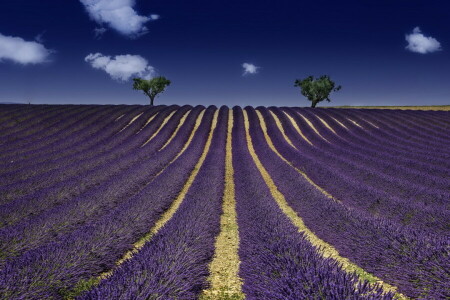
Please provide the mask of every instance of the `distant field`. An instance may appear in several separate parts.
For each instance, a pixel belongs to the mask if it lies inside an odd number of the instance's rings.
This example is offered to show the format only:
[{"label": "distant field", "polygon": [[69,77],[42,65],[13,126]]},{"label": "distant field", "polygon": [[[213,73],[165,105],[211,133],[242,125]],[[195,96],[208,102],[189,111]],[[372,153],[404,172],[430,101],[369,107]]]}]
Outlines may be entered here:
[{"label": "distant field", "polygon": [[334,108],[353,108],[374,109],[390,109],[409,110],[428,110],[445,111],[449,111],[450,109],[450,105],[438,105],[434,106],[337,106]]},{"label": "distant field", "polygon": [[444,299],[450,297],[450,201],[450,111],[338,109],[223,107],[183,106],[1,105],[0,113],[0,299],[373,299]]}]

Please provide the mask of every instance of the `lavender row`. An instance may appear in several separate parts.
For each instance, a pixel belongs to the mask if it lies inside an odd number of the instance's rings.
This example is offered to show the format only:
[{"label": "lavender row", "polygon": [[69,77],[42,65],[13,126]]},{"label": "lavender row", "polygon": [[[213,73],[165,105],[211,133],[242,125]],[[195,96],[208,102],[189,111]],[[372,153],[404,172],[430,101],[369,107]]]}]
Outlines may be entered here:
[{"label": "lavender row", "polygon": [[[436,139],[431,135],[426,135],[422,134],[423,128],[418,128],[412,125],[406,126],[403,124],[409,122],[397,114],[393,117],[388,117],[384,114],[378,114],[376,120],[373,115],[365,114],[362,119],[364,112],[358,114],[354,112],[343,110],[345,111],[335,111],[335,113],[346,116],[351,115],[352,118],[360,122],[367,120],[372,120],[373,123],[381,125],[378,128],[382,129],[383,133],[392,137],[395,137],[395,143],[400,145],[411,146],[414,148],[422,149],[427,151],[432,150],[438,154],[442,153],[438,151],[441,145],[447,141],[440,139]],[[450,151],[445,154],[449,155]]]},{"label": "lavender row", "polygon": [[220,224],[221,205],[224,187],[225,149],[228,108],[222,108],[219,113],[218,124],[214,132],[210,149],[193,183],[177,211],[167,224],[135,255],[116,270],[113,276],[101,282],[98,287],[78,299],[150,299],[154,298],[165,299],[197,299],[202,290],[206,288],[206,278],[208,274],[208,264],[211,260],[214,253],[214,241],[220,230]]},{"label": "lavender row", "polygon": [[0,286],[7,286],[8,290],[0,290],[0,296],[8,296],[12,298],[59,298],[64,290],[72,289],[77,282],[88,279],[112,268],[117,260],[130,248],[132,243],[136,241],[153,227],[155,223],[179,193],[202,153],[210,128],[207,124],[211,124],[211,117],[209,113],[204,120],[209,122],[199,128],[190,147],[154,181],[147,186],[137,195],[131,198],[122,200],[119,206],[100,218],[95,218],[75,231],[53,242],[27,252],[16,259],[8,262],[0,272]]},{"label": "lavender row", "polygon": [[[51,177],[56,183],[48,185],[43,188],[39,187],[39,182],[35,182],[27,187],[28,191],[33,190],[34,192],[24,196],[16,198],[4,205],[0,206],[2,208],[0,214],[3,219],[3,227],[7,224],[12,224],[30,215],[35,215],[44,210],[56,204],[60,204],[77,196],[109,179],[114,177],[122,172],[130,172],[131,168],[136,166],[141,161],[149,159],[166,141],[177,125],[177,120],[188,107],[180,110],[177,117],[160,132],[155,138],[152,143],[143,148],[139,147],[147,136],[134,135],[133,140],[123,144],[115,151],[121,154],[97,166],[95,159],[89,163],[83,163],[78,166],[85,169],[84,173],[74,175],[65,179],[60,178],[63,174],[56,173]],[[152,132],[156,130],[158,123],[150,125],[149,131]],[[46,199],[46,201],[38,201],[41,199]],[[76,161],[74,164],[78,165]],[[50,181],[48,177],[47,182]]]},{"label": "lavender row", "polygon": [[[325,157],[339,163],[343,166],[349,166],[344,170],[345,174],[355,174],[355,178],[362,177],[360,178],[369,177],[373,186],[383,190],[391,188],[389,194],[398,196],[404,198],[414,197],[419,199],[423,198],[427,199],[431,197],[443,199],[448,199],[450,196],[450,181],[444,176],[433,176],[428,168],[423,171],[411,169],[411,166],[405,167],[397,167],[398,161],[394,159],[387,160],[376,158],[362,156],[360,150],[352,150],[345,146],[339,147],[339,139],[329,130],[317,120],[310,118],[310,122],[314,124],[314,126],[328,142],[323,140],[311,130],[305,132],[310,134],[311,139],[317,147],[314,153],[323,153]],[[299,116],[293,116],[298,124],[308,126]],[[268,114],[264,109],[262,113]],[[448,167],[446,172],[448,175]]]},{"label": "lavender row", "polygon": [[[386,220],[367,216],[331,200],[309,184],[298,172],[284,162],[268,147],[263,135],[259,126],[253,125],[251,134],[257,147],[256,151],[280,191],[286,198],[289,204],[305,222],[306,226],[312,230],[317,236],[335,247],[341,255],[348,258],[364,269],[391,284],[398,287],[399,291],[411,297],[420,297],[434,299],[447,297],[450,289],[448,267],[450,262],[448,250],[449,244],[447,239],[426,235],[401,227]],[[252,123],[256,124],[257,118],[253,110],[247,107]],[[299,154],[287,156],[288,160],[294,161]],[[288,147],[285,142],[283,147]]]},{"label": "lavender row", "polygon": [[[59,128],[55,126],[41,134],[41,138],[37,140],[28,142],[24,145],[20,145],[19,149],[13,150],[9,155],[4,155],[3,159],[9,160],[7,159],[21,160],[29,158],[33,155],[35,155],[41,151],[43,152],[53,150],[53,147],[58,147],[60,139],[73,135],[74,137],[77,133],[85,131],[87,126],[100,122],[112,112],[119,109],[119,108],[110,107],[109,109],[105,109],[92,113],[87,116],[80,114],[76,116],[70,121],[64,119],[60,122],[66,125]],[[137,112],[143,108],[137,107],[135,109]]]},{"label": "lavender row", "polygon": [[[387,128],[394,134],[402,136],[408,136],[409,138],[404,140],[405,142],[416,141],[422,144],[433,146],[437,142],[441,143],[444,142],[441,128],[436,128],[430,129],[420,125],[420,121],[411,121],[411,117],[406,116],[404,112],[371,112],[361,111],[346,110],[338,112],[344,115],[364,121],[368,118],[375,121],[380,127]],[[422,116],[426,116],[427,112],[422,112]]]},{"label": "lavender row", "polygon": [[345,129],[337,123],[334,119],[330,117],[331,113],[326,113],[320,110],[316,110],[313,114],[319,117],[329,124],[340,138],[344,141],[346,146],[351,145],[356,146],[361,154],[366,153],[371,156],[387,160],[396,159],[398,163],[404,166],[410,166],[410,168],[418,168],[422,169],[431,168],[434,170],[430,173],[438,173],[445,174],[449,171],[441,166],[446,162],[446,160],[433,157],[429,155],[424,155],[411,151],[407,151],[399,149],[394,149],[392,145],[386,143],[385,140],[379,140],[375,137],[383,137],[383,131],[379,130],[370,130],[362,131],[356,125],[351,126],[350,122],[345,120],[340,121],[349,128]]},{"label": "lavender row", "polygon": [[[77,107],[65,108],[62,106],[52,106],[42,105],[40,106],[33,106],[28,109],[29,111],[22,114],[23,110],[20,109],[10,117],[8,115],[10,125],[6,129],[1,132],[2,137],[9,135],[14,135],[18,137],[22,134],[26,134],[30,132],[25,129],[31,130],[29,128],[36,130],[40,129],[35,125],[38,125],[42,118],[59,113],[63,111],[80,109]],[[6,144],[6,140],[2,140],[2,142],[0,145]]]},{"label": "lavender row", "polygon": [[[287,158],[299,169],[303,171],[317,184],[347,205],[370,215],[390,219],[399,224],[411,226],[420,230],[435,233],[437,229],[440,233],[447,232],[448,213],[442,209],[442,204],[448,197],[448,193],[443,191],[434,193],[435,197],[431,196],[424,192],[425,188],[413,190],[411,194],[417,198],[412,198],[396,196],[396,186],[392,183],[386,181],[384,186],[380,186],[379,181],[370,170],[365,170],[363,166],[358,170],[347,163],[342,163],[342,158],[329,153],[325,153],[318,147],[309,147],[299,144],[291,138],[301,152],[295,150],[287,144],[280,132],[271,120],[267,118],[268,133],[280,153]],[[287,136],[291,137],[295,134],[291,128],[285,127]],[[408,189],[408,182],[403,182],[403,188]]]},{"label": "lavender row", "polygon": [[[316,120],[309,118],[314,125],[329,142],[320,139],[318,135],[311,130],[304,131],[308,138],[314,141],[316,148],[307,147],[305,150],[309,150],[314,157],[320,157],[321,153],[327,159],[333,158],[333,162],[340,163],[344,166],[350,166],[346,169],[345,174],[349,174],[356,173],[356,177],[363,177],[365,173],[375,183],[383,189],[388,188],[391,186],[395,188],[390,194],[398,194],[408,198],[412,196],[419,198],[420,194],[427,198],[433,196],[442,199],[449,197],[450,181],[443,176],[448,172],[448,168],[439,176],[429,175],[431,170],[427,168],[424,171],[412,169],[412,165],[402,168],[397,166],[400,162],[392,158],[385,162],[381,158],[364,157],[360,149],[353,150],[346,145],[340,146],[340,141],[335,135]],[[306,143],[302,140],[294,137],[298,135],[291,127],[285,116],[275,109],[273,109],[285,127],[293,141],[300,149],[304,148]],[[298,116],[293,116],[296,122],[301,126],[307,126],[305,122]],[[263,108],[261,112],[266,115],[266,120],[268,114]],[[411,187],[414,191],[410,191]]]},{"label": "lavender row", "polygon": [[8,138],[8,143],[4,148],[0,150],[0,159],[4,161],[10,159],[20,158],[22,153],[27,151],[30,147],[32,149],[38,145],[39,147],[42,142],[47,143],[47,138],[51,139],[51,138],[59,133],[63,132],[64,129],[70,128],[73,123],[79,123],[80,120],[94,116],[103,110],[97,110],[94,108],[89,109],[87,108],[80,107],[75,111],[64,111],[50,118],[52,120],[46,120],[49,118],[45,118],[39,121],[33,128],[33,132],[24,136],[21,136],[17,134],[11,134]]},{"label": "lavender row", "polygon": [[[135,128],[140,125],[144,125],[144,119],[163,108],[159,107],[146,112],[142,112],[143,119],[138,118],[133,126],[127,127],[128,131],[120,132],[132,119],[127,118],[122,122],[113,122],[114,119],[106,118],[101,122],[104,124],[90,125],[86,125],[87,128],[80,134],[69,134],[58,141],[58,145],[52,146],[42,154],[37,153],[30,158],[18,161],[13,164],[14,169],[5,170],[0,175],[6,179],[10,178],[8,183],[5,179],[4,184],[21,180],[21,181],[44,172],[56,169],[66,168],[65,166],[76,160],[86,160],[92,157],[97,156],[101,153],[113,151],[115,147],[126,139],[135,134],[139,128],[135,131],[129,130]],[[120,136],[116,136],[119,132]],[[38,151],[43,153],[43,150]]]},{"label": "lavender row", "polygon": [[[8,107],[2,106],[0,108],[0,136],[11,133],[11,131],[16,130],[19,124],[28,123],[28,120],[40,113],[48,112],[50,107],[44,106],[37,106],[39,107],[31,106],[16,105],[12,107]],[[52,109],[56,109],[54,106]]]},{"label": "lavender row", "polygon": [[40,214],[36,214],[39,210],[41,203],[37,203],[38,209],[30,210],[35,212],[31,217],[23,218],[20,223],[0,229],[0,253],[3,253],[4,259],[0,259],[0,266],[4,263],[6,258],[10,259],[15,256],[49,242],[71,232],[95,216],[97,218],[103,216],[120,204],[122,199],[127,199],[136,195],[152,182],[156,177],[174,158],[185,144],[194,126],[196,116],[201,107],[197,107],[192,114],[192,118],[188,119],[170,145],[159,152],[130,165],[128,169],[119,173],[97,186],[68,201],[52,207]]},{"label": "lavender row", "polygon": [[[95,139],[96,134],[104,132],[108,128],[113,129],[116,124],[112,125],[113,119],[114,116],[120,113],[120,109],[116,109],[115,114],[113,110],[107,117],[105,117],[99,115],[97,120],[92,120],[92,122],[88,122],[80,132],[65,135],[61,135],[60,139],[56,140],[50,144],[42,143],[44,144],[35,143],[32,149],[27,149],[27,152],[11,159],[1,159],[2,169],[0,176],[5,177],[13,174],[22,172],[26,176],[30,177],[32,174],[25,171],[52,160],[74,151],[79,148],[84,146],[84,143],[80,140],[80,136],[85,135],[89,136],[93,139]],[[62,148],[65,142],[69,144],[67,149]],[[100,122],[105,122],[102,127]],[[18,178],[22,178],[19,175]]]},{"label": "lavender row", "polygon": [[0,124],[4,121],[15,115],[17,116],[20,111],[26,111],[28,107],[28,111],[31,107],[32,106],[24,107],[20,106],[22,105],[2,105],[0,108]]},{"label": "lavender row", "polygon": [[[375,143],[380,144],[386,147],[390,147],[394,151],[403,151],[407,157],[411,153],[421,156],[424,158],[430,157],[430,152],[434,150],[436,159],[445,160],[446,154],[437,153],[432,147],[423,144],[423,142],[410,140],[412,137],[393,125],[389,126],[386,124],[392,123],[391,119],[384,120],[381,123],[380,120],[386,117],[382,115],[376,119],[371,115],[364,117],[363,119],[357,115],[349,118],[349,117],[346,113],[339,110],[330,110],[329,114],[359,134],[364,137],[369,138]],[[364,128],[359,127],[349,120],[349,119],[362,125]],[[376,128],[368,123],[369,122],[377,126],[379,128]]]},{"label": "lavender row", "polygon": [[[448,142],[449,133],[443,129],[450,127],[449,124],[446,124],[439,121],[432,112],[418,112],[405,110],[400,113],[394,113],[392,112],[388,114],[392,118],[396,118],[393,120],[401,121],[405,125],[412,128],[416,127],[421,130],[429,136],[446,139]],[[398,114],[403,119],[396,119]],[[368,112],[359,112],[364,115]]]},{"label": "lavender row", "polygon": [[10,154],[16,149],[26,149],[22,147],[31,145],[34,141],[40,140],[68,125],[73,119],[78,120],[79,118],[91,115],[95,113],[96,109],[91,107],[84,107],[80,106],[70,110],[66,109],[61,109],[61,111],[56,111],[46,114],[42,117],[35,117],[36,124],[21,124],[24,128],[18,132],[14,133],[11,133],[3,138],[8,142],[0,147],[0,153],[2,156]]},{"label": "lavender row", "polygon": [[[430,147],[423,145],[423,143],[415,141],[411,141],[409,136],[397,128],[386,125],[392,120],[386,120],[380,123],[379,118],[373,118],[372,116],[368,116],[363,119],[357,116],[349,119],[363,125],[364,129],[359,127],[347,119],[348,116],[343,115],[343,113],[339,111],[330,111],[329,114],[359,134],[367,138],[369,137],[374,142],[391,148],[395,151],[404,151],[408,156],[408,153],[413,153],[417,155],[420,155],[425,158],[429,157]],[[379,128],[376,128],[368,123],[369,122],[377,126]],[[443,159],[441,154],[436,157]]]},{"label": "lavender row", "polygon": [[[66,187],[70,187],[66,181],[75,180],[78,184],[83,186],[87,184],[90,185],[96,181],[92,182],[86,180],[101,176],[108,176],[109,174],[104,172],[106,167],[113,167],[110,162],[114,162],[117,167],[122,161],[118,159],[124,155],[130,154],[129,151],[133,149],[145,154],[146,150],[153,149],[149,153],[156,151],[155,147],[144,149],[139,149],[144,140],[149,137],[145,135],[136,135],[131,138],[136,143],[122,143],[120,147],[111,152],[106,152],[106,155],[100,152],[94,156],[79,160],[75,159],[68,165],[41,174],[30,178],[26,180],[20,181],[0,187],[0,200],[2,205],[21,198],[31,196],[35,193],[44,191],[46,189],[51,189],[55,186]],[[151,134],[157,129],[160,123],[156,122],[150,125],[146,133]],[[164,132],[167,133],[158,137],[158,141],[164,142],[163,137],[168,138],[169,132]],[[101,149],[105,145],[96,145]],[[34,173],[32,167],[29,173]],[[161,118],[165,115],[161,113]],[[162,123],[162,118],[158,120]],[[65,194],[60,194],[61,198]]]},{"label": "lavender row", "polygon": [[[262,177],[252,160],[247,147],[242,112],[240,108],[234,108],[235,125],[233,132],[233,163],[235,174],[237,210],[240,239],[239,253],[241,261],[239,276],[243,279],[243,291],[248,299],[314,299],[318,298],[329,299],[392,299],[392,295],[383,296],[380,289],[371,287],[366,283],[358,285],[358,278],[354,275],[344,272],[334,260],[321,257],[318,252],[286,217],[278,207]],[[255,148],[260,148],[260,142],[254,141]],[[296,194],[302,197],[302,190],[296,190]],[[259,126],[254,122],[251,127]]]},{"label": "lavender row", "polygon": [[[400,169],[402,173],[406,170],[422,173],[433,176],[437,178],[441,178],[448,175],[448,169],[442,166],[442,161],[437,161],[435,165],[427,161],[422,161],[422,158],[416,156],[411,158],[406,157],[409,153],[401,153],[396,152],[392,153],[392,147],[386,146],[381,143],[375,143],[363,135],[357,135],[351,127],[347,130],[336,124],[334,120],[329,117],[329,115],[322,112],[316,112],[304,111],[303,113],[319,131],[322,135],[332,136],[332,143],[327,145],[321,144],[327,147],[335,146],[358,153],[362,157],[368,158],[380,161],[393,161],[389,168],[383,170],[388,171]],[[319,122],[318,117],[326,122],[331,126],[335,133],[331,135],[332,131],[326,127],[322,122]]]}]

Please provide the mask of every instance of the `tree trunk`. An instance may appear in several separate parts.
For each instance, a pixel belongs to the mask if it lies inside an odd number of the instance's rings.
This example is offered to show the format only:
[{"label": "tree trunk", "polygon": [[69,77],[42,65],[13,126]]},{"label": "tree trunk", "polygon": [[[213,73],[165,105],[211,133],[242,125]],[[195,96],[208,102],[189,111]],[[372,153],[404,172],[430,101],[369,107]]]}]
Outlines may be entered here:
[{"label": "tree trunk", "polygon": [[319,101],[312,101],[312,103],[311,107],[314,108],[315,108],[317,104]]},{"label": "tree trunk", "polygon": [[154,106],[154,97],[150,97],[150,106]]}]

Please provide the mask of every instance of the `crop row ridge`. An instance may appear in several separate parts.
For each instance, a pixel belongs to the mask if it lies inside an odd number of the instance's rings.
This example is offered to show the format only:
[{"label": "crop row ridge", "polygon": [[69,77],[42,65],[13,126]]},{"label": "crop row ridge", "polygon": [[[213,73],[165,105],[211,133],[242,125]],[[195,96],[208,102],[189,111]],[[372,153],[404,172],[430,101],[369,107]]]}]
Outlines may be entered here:
[{"label": "crop row ridge", "polygon": [[[283,212],[297,228],[299,232],[303,233],[307,239],[317,250],[324,258],[331,258],[338,262],[343,270],[351,274],[356,273],[361,281],[367,280],[372,284],[378,284],[387,293],[395,293],[396,299],[408,299],[406,296],[398,292],[396,287],[384,282],[379,278],[374,275],[369,273],[357,265],[352,262],[347,258],[341,256],[337,250],[330,244],[324,241],[317,236],[305,225],[303,220],[288,203],[282,193],[280,192],[272,178],[259,159],[254,148],[251,136],[249,132],[249,123],[247,111],[244,110],[244,120],[247,142],[250,153],[255,163],[278,206]],[[273,152],[274,152],[285,162],[303,175],[301,171],[296,168],[279,153],[276,149],[267,133],[267,128],[261,113],[257,110],[257,114],[267,143]],[[322,189],[311,181],[307,180],[317,188]],[[327,193],[328,198],[334,199],[332,195]]]},{"label": "crop row ridge", "polygon": [[237,218],[235,194],[234,171],[232,161],[232,132],[234,120],[232,110],[229,110],[225,165],[225,187],[223,197],[223,212],[221,216],[220,224],[221,230],[215,242],[215,253],[209,268],[210,272],[208,279],[210,287],[202,293],[200,299],[243,299],[244,295],[242,291],[242,281],[238,275],[240,262],[238,253],[239,243],[239,235],[237,222]]}]

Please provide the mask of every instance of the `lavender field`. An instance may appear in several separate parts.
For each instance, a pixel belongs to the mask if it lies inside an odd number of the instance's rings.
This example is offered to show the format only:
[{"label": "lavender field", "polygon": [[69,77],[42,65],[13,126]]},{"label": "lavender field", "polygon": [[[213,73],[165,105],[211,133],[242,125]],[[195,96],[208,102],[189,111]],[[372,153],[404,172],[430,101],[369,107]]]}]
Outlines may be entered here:
[{"label": "lavender field", "polygon": [[0,110],[0,299],[450,299],[450,111],[321,108],[253,107],[239,108],[191,106],[1,105]]}]

